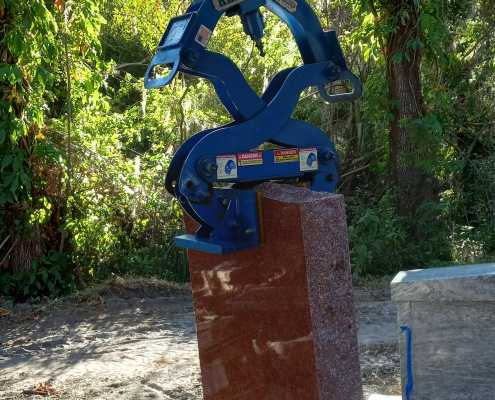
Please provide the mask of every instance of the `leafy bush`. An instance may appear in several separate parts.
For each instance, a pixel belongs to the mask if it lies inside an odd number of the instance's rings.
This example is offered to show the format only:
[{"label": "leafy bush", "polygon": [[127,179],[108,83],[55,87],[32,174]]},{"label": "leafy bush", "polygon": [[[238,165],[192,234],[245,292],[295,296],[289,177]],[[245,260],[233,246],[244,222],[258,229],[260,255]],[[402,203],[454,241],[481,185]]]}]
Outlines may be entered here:
[{"label": "leafy bush", "polygon": [[403,268],[404,256],[404,249],[407,244],[407,232],[404,220],[396,215],[394,197],[391,192],[386,192],[374,205],[368,205],[366,201],[358,196],[349,200],[348,205],[350,218],[349,229],[349,236],[353,269],[355,273],[361,276],[387,274],[393,273]]},{"label": "leafy bush", "polygon": [[55,297],[68,294],[74,290],[76,286],[76,277],[74,273],[74,267],[68,254],[57,252],[50,252],[50,253],[33,262],[31,270],[20,272],[13,274],[6,271],[0,271],[0,296],[16,299],[16,301],[37,301],[45,297]]},{"label": "leafy bush", "polygon": [[[120,275],[147,276],[179,281],[188,280],[185,253],[174,246],[172,237],[182,230],[181,212],[176,202],[164,191],[163,179],[172,154],[192,133],[231,121],[208,82],[184,76],[162,90],[144,91],[142,75],[169,18],[186,10],[189,2],[71,0],[50,2],[35,0],[0,0],[0,18],[5,25],[0,40],[0,294],[23,299],[62,295],[79,284],[92,283]],[[355,271],[362,276],[392,273],[402,269],[450,263],[474,262],[495,257],[495,141],[493,133],[495,72],[493,65],[495,46],[489,38],[495,24],[492,10],[487,2],[466,2],[459,13],[455,5],[442,6],[443,13],[436,13],[437,2],[423,3],[424,54],[422,72],[426,117],[401,122],[413,136],[418,152],[417,165],[428,171],[440,199],[422,205],[413,218],[406,219],[398,215],[393,185],[389,179],[390,163],[389,128],[395,101],[389,98],[388,76],[380,38],[390,21],[375,17],[365,2],[312,3],[326,25],[331,21],[338,31],[349,65],[362,79],[365,89],[363,99],[352,104],[324,104],[312,88],[303,95],[294,115],[319,127],[335,141],[345,175],[341,190],[348,195],[351,253]],[[222,18],[208,48],[229,55],[259,94],[278,70],[300,63],[298,51],[287,27],[272,15],[266,17],[266,57],[262,58],[245,36],[238,18]]]},{"label": "leafy bush", "polygon": [[[376,201],[362,193],[348,200],[349,214],[349,232],[353,270],[359,277],[386,275],[409,269],[456,264],[475,263],[494,259],[495,214],[489,209],[494,195],[485,192],[490,186],[479,187],[468,193],[481,197],[485,196],[485,203],[481,198],[475,202],[474,210],[468,207],[464,196],[455,196],[452,191],[445,191],[438,202],[426,202],[418,209],[415,217],[410,219],[399,216],[396,210],[395,196],[389,190]],[[484,176],[478,168],[479,180]],[[485,167],[488,171],[491,167]]]}]

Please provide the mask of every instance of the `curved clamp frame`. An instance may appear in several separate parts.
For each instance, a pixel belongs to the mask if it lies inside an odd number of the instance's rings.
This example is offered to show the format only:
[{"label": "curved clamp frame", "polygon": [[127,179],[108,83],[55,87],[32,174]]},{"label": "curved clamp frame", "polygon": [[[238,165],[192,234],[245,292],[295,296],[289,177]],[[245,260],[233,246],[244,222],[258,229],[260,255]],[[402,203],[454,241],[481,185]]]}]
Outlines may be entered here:
[{"label": "curved clamp frame", "polygon": [[318,86],[319,92],[322,98],[330,103],[348,102],[353,101],[362,96],[362,92],[363,90],[361,81],[351,72],[348,70],[340,73],[337,81],[348,81],[351,86],[352,91],[348,93],[338,94],[331,94],[327,92],[328,85],[322,85]]},{"label": "curved clamp frame", "polygon": [[[361,82],[348,69],[335,33],[323,31],[318,19],[309,5],[303,0],[195,0],[185,15],[171,19],[145,77],[145,87],[150,88],[160,87],[170,83],[179,71],[209,80],[213,84],[218,96],[234,120],[230,124],[201,132],[186,140],[174,156],[170,165],[165,184],[168,191],[177,198],[186,212],[201,225],[196,235],[179,236],[176,241],[179,246],[215,253],[235,251],[258,245],[260,238],[255,191],[238,189],[263,181],[277,179],[297,179],[307,183],[313,190],[333,192],[339,180],[338,171],[339,162],[334,145],[322,131],[305,123],[290,118],[302,91],[311,86],[317,86],[322,97],[329,102],[351,101],[359,97],[362,91]],[[209,39],[222,14],[239,14],[245,31],[257,44],[260,49],[263,32],[263,20],[259,11],[259,6],[264,6],[277,15],[288,25],[297,43],[305,65],[280,71],[272,80],[261,97],[256,94],[235,64],[223,55],[206,50]],[[331,94],[326,90],[327,84],[341,80],[350,82],[352,89],[351,93]],[[255,156],[256,162],[246,167],[239,163],[239,158]],[[155,76],[159,66],[165,67],[169,70],[166,76]],[[262,150],[260,146],[269,143],[283,150]]]},{"label": "curved clamp frame", "polygon": [[[191,5],[186,14],[171,20],[164,34],[157,51],[148,68],[145,78],[145,88],[156,88],[169,84],[173,79],[178,71],[200,76],[208,65],[215,65],[202,59],[209,53],[206,49],[207,44],[219,20],[225,12],[240,14],[245,31],[258,40],[263,33],[263,22],[258,13],[259,6],[265,6],[287,24],[296,41],[302,58],[305,64],[309,64],[327,61],[332,62],[345,78],[352,83],[353,91],[344,95],[331,95],[321,86],[320,93],[324,99],[330,102],[350,101],[358,98],[362,91],[361,82],[348,69],[335,31],[323,31],[317,17],[309,5],[303,0],[239,0],[223,1],[224,6],[219,6],[219,0],[198,0]],[[232,112],[231,104],[236,102],[229,96],[239,87],[238,79],[230,83],[224,69],[221,76],[213,74],[206,78],[217,82],[215,86],[220,98],[230,112]],[[171,69],[167,76],[155,78],[154,74],[155,68],[164,65]],[[241,74],[233,64],[230,72],[234,75]],[[218,91],[218,81],[222,87],[231,88]],[[240,116],[234,112],[233,117]],[[225,97],[225,92],[230,93]]]}]

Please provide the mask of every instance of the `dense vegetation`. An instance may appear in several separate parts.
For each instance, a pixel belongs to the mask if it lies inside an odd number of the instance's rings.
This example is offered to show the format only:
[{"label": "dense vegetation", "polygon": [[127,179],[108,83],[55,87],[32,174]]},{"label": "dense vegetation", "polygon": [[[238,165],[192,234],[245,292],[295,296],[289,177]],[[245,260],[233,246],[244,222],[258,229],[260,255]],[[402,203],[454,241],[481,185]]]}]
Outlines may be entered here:
[{"label": "dense vegetation", "polygon": [[[227,122],[229,118],[206,81],[183,77],[164,90],[146,92],[141,78],[169,18],[183,12],[189,4],[175,0],[0,0],[0,295],[21,299],[63,294],[83,285],[114,275],[135,274],[177,280],[187,280],[186,256],[172,245],[171,237],[182,229],[180,208],[164,191],[163,180],[171,155],[184,139],[204,128]],[[337,29],[351,67],[366,85],[364,98],[352,104],[327,105],[311,90],[302,97],[295,115],[319,126],[335,140],[342,159],[343,180],[339,190],[347,196],[353,266],[357,276],[388,274],[404,268],[485,260],[495,257],[495,17],[493,0],[327,0],[311,1],[326,27]],[[301,62],[287,28],[267,13],[266,57],[262,58],[243,33],[238,18],[224,18],[209,47],[232,57],[259,92],[280,68]]]}]

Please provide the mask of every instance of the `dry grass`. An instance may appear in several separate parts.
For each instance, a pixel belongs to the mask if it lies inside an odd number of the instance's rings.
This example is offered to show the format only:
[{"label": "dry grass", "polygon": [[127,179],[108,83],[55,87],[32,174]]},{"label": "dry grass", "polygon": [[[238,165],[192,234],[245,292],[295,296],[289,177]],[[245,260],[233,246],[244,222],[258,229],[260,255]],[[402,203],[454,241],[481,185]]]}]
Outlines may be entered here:
[{"label": "dry grass", "polygon": [[167,297],[181,295],[186,295],[190,294],[190,286],[187,284],[181,284],[153,278],[131,278],[115,277],[102,283],[78,292],[75,294],[66,298],[65,300],[72,301],[79,303],[92,303],[101,298],[109,298],[109,297],[126,299],[133,298],[146,298]]}]

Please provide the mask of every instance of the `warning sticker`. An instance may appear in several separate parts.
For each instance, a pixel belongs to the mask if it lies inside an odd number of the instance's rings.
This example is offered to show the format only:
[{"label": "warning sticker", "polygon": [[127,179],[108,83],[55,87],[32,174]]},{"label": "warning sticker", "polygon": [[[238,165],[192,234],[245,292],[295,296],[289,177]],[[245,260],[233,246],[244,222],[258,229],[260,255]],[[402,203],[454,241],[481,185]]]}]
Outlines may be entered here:
[{"label": "warning sticker", "polygon": [[299,152],[300,171],[314,171],[318,170],[318,152],[317,148],[308,148],[304,149],[300,149]]},{"label": "warning sticker", "polygon": [[217,171],[217,179],[221,180],[222,179],[234,179],[238,177],[237,170],[237,161],[235,153],[230,155],[221,155],[216,157]]},{"label": "warning sticker", "polygon": [[277,149],[279,150],[274,150],[274,162],[276,163],[280,163],[295,162],[299,160],[299,149]]},{"label": "warning sticker", "polygon": [[237,154],[238,166],[247,166],[262,165],[263,163],[263,152],[261,151],[251,151],[253,152],[239,153]]},{"label": "warning sticker", "polygon": [[196,35],[195,40],[198,43],[204,47],[208,47],[207,46],[212,34],[212,31],[205,26],[201,25]]}]

